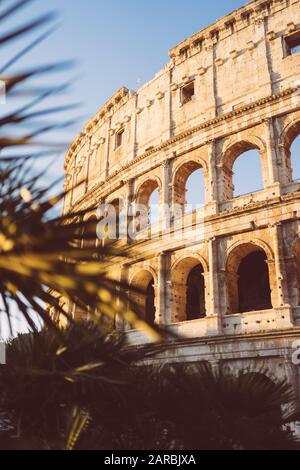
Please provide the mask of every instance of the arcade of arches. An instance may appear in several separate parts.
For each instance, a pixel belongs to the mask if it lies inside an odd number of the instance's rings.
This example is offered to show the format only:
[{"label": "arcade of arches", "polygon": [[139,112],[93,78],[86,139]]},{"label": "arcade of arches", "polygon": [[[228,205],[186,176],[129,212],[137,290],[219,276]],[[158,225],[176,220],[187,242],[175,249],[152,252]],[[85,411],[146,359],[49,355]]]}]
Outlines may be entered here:
[{"label": "arcade of arches", "polygon": [[156,311],[155,304],[155,283],[153,275],[147,270],[142,270],[135,275],[131,281],[130,286],[130,299],[136,309],[143,319],[147,321],[150,325],[155,323],[155,315]]},{"label": "arcade of arches", "polygon": [[[299,367],[292,365],[293,343],[300,335],[300,241],[300,150],[299,69],[299,52],[287,56],[283,46],[290,36],[300,32],[300,1],[255,0],[255,8],[245,6],[191,37],[170,51],[171,60],[153,79],[135,91],[123,88],[116,92],[87,124],[69,148],[65,161],[66,181],[65,214],[87,209],[103,201],[123,200],[126,210],[140,204],[145,207],[145,224],[140,226],[136,239],[127,234],[116,246],[125,256],[109,266],[115,279],[124,281],[124,297],[128,294],[146,319],[161,325],[172,325],[168,329],[180,338],[169,351],[158,356],[158,360],[202,360],[205,356],[210,362],[243,361],[249,358],[255,362],[266,360],[273,363],[276,374],[292,374],[300,394]],[[166,219],[154,217],[150,206],[156,201],[170,209],[170,231],[166,233]],[[185,103],[180,99],[183,86],[192,83],[194,90],[193,99]],[[128,333],[128,341],[138,345],[144,342],[141,331]],[[131,229],[134,215],[125,214],[126,224]],[[187,206],[192,203],[203,206],[196,212]],[[196,39],[204,37],[204,47],[200,47]],[[235,19],[234,30],[226,26]],[[198,227],[205,229],[198,238]],[[183,224],[188,229],[181,235]],[[76,184],[83,178],[84,184]]]},{"label": "arcade of arches", "polygon": [[[225,270],[226,298],[226,307],[223,314],[231,314],[270,310],[276,305],[274,298],[274,291],[276,287],[271,279],[273,276],[270,272],[270,261],[262,248],[251,244],[245,244],[238,247],[235,252],[230,254]],[[208,314],[210,298],[208,282],[208,274],[199,260],[191,258],[186,258],[175,267],[171,274],[171,301],[171,322],[182,322],[205,318]],[[257,179],[265,185],[267,180],[265,165],[266,151],[263,146],[259,147],[259,141],[253,143],[249,139],[234,143],[222,154],[222,171],[223,177],[221,186],[224,201],[232,199],[237,181],[241,178],[247,179],[247,167],[239,166],[239,160],[249,160],[249,169],[255,164]],[[201,202],[205,202],[207,195],[207,169],[202,161],[191,158],[174,169],[174,175],[170,189],[172,202],[185,208],[186,204]],[[150,323],[154,322],[158,306],[158,288],[157,281],[145,271],[132,284],[138,286],[139,292],[132,295],[143,314]],[[152,201],[158,203],[162,202],[161,195],[162,188],[161,183],[157,178],[147,178],[137,191],[134,201],[149,207],[149,225],[156,222],[150,208]],[[300,123],[291,127],[284,137],[284,143],[286,159],[286,166],[290,169],[289,178],[291,182],[298,176],[297,169],[292,173],[292,168],[297,160],[295,154],[300,154]],[[294,252],[295,280],[297,301],[293,301],[293,305],[300,305],[300,249],[298,245]],[[88,233],[87,239],[83,241],[83,245],[92,247],[100,243],[91,235],[96,232],[97,218],[93,215],[88,221],[86,229]],[[119,234],[120,219],[124,205],[122,198],[116,198],[111,203],[117,210],[117,238]],[[194,196],[193,202],[187,197],[191,192]],[[189,187],[192,180],[194,188]],[[252,190],[259,190],[259,185]]]},{"label": "arcade of arches", "polygon": [[[228,256],[225,272],[225,277],[227,296],[227,309],[225,314],[230,314],[265,311],[273,309],[272,290],[272,284],[270,280],[270,266],[273,262],[268,260],[266,252],[258,245],[251,243],[246,243],[238,246]],[[208,314],[207,307],[209,303],[209,273],[198,258],[190,256],[181,260],[172,267],[170,284],[171,290],[171,319],[173,323],[189,321],[205,318]],[[153,276],[149,271],[143,269],[136,273],[131,282],[131,288],[138,289],[137,293],[132,290],[131,297],[142,313],[143,317],[153,323],[158,299],[158,286]],[[296,265],[300,260],[300,241],[295,256]],[[300,269],[297,273],[300,283]]]}]

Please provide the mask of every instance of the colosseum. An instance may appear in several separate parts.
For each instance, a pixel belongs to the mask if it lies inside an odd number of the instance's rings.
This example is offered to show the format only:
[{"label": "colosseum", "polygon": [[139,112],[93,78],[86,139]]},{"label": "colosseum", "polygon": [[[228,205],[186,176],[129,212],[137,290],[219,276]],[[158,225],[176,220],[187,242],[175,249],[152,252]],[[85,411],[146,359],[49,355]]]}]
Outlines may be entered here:
[{"label": "colosseum", "polygon": [[[65,160],[65,188],[68,192],[64,204],[64,212],[95,207],[101,203],[114,205],[126,228],[115,244],[121,251],[125,249],[128,257],[115,265],[112,275],[130,286],[124,294],[134,297],[147,320],[163,326],[178,335],[167,351],[157,346],[157,361],[209,361],[213,367],[258,369],[267,366],[270,377],[287,377],[300,395],[299,351],[300,341],[300,182],[293,178],[292,146],[300,131],[300,0],[254,0],[180,43],[169,52],[170,60],[166,66],[136,92],[121,87],[88,123],[69,148]],[[236,164],[243,155],[253,156],[255,151],[259,155],[262,189],[239,197],[235,192]],[[146,226],[139,227],[135,238],[130,237],[127,228],[136,215],[130,209],[139,203],[149,207],[154,194],[159,194],[159,206],[172,208],[168,225],[163,210],[155,223],[150,217]],[[187,186],[192,175],[197,175],[199,199],[204,205],[195,210],[188,211]],[[126,328],[129,344],[140,344],[147,340],[143,332],[134,330],[117,319],[117,328]],[[90,223],[97,226],[97,212],[89,215]],[[80,316],[80,311],[72,306],[74,317]]]}]

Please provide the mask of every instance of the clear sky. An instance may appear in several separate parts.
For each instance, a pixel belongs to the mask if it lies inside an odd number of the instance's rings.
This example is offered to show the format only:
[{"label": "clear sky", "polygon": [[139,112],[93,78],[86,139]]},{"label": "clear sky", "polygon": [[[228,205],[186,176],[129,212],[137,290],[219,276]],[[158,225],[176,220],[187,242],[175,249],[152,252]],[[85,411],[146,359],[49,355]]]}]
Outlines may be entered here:
[{"label": "clear sky", "polygon": [[193,33],[214,22],[220,17],[245,3],[243,0],[219,0],[211,2],[204,0],[53,0],[35,0],[34,4],[26,12],[36,13],[51,9],[61,12],[62,27],[46,43],[31,54],[32,59],[39,61],[63,59],[73,57],[79,60],[79,71],[82,76],[73,90],[74,99],[83,101],[87,118],[95,113],[103,103],[123,85],[135,90],[151,78],[169,61],[168,50]]}]

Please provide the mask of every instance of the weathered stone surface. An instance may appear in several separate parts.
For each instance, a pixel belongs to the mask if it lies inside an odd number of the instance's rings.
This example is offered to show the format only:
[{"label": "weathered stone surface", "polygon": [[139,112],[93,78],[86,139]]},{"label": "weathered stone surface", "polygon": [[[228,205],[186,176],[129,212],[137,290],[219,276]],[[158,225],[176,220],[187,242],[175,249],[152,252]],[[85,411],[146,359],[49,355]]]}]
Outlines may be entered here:
[{"label": "weathered stone surface", "polygon": [[[150,281],[154,283],[156,322],[169,325],[184,338],[167,353],[162,353],[159,360],[209,360],[213,362],[259,367],[263,361],[274,376],[286,376],[299,388],[299,372],[292,359],[294,341],[300,338],[300,211],[299,206],[300,182],[292,179],[290,146],[300,132],[300,53],[291,54],[290,45],[295,43],[300,32],[300,0],[255,0],[186,40],[170,51],[170,63],[135,93],[123,87],[105,104],[71,145],[65,160],[66,188],[71,190],[66,197],[64,211],[88,207],[100,201],[112,202],[120,198],[126,208],[136,202],[147,203],[153,190],[159,188],[161,204],[185,204],[185,183],[192,172],[201,167],[205,181],[205,204],[202,223],[192,218],[190,229],[181,237],[166,237],[162,226],[157,229],[158,237],[144,242],[142,235],[129,248],[136,256],[131,262],[114,269],[114,276],[146,291]],[[240,312],[239,270],[244,258],[258,251],[264,253],[269,279],[271,308]],[[260,151],[264,187],[263,191],[233,199],[232,169],[237,158],[250,148]],[[206,318],[186,322],[187,280],[192,269],[199,264],[203,267]],[[135,344],[146,340],[140,332],[130,332],[130,341]],[[190,88],[185,95],[184,87],[192,83],[195,94],[183,105],[181,99],[194,91]],[[198,223],[202,228],[202,236],[195,239],[192,233]],[[116,134],[123,130],[122,143],[116,149]],[[142,308],[146,309],[146,298],[136,299]]]}]

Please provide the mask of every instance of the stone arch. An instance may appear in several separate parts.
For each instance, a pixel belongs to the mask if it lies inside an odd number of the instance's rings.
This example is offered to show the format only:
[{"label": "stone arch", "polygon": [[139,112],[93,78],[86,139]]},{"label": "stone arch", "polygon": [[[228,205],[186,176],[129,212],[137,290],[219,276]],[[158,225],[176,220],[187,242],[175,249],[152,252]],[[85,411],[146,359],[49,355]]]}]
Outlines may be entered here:
[{"label": "stone arch", "polygon": [[97,229],[98,219],[96,215],[96,213],[91,214],[91,213],[84,215],[83,225],[82,236],[82,247],[85,248],[95,248],[98,246]]},{"label": "stone arch", "polygon": [[227,313],[243,313],[247,312],[272,309],[272,298],[273,286],[272,279],[275,279],[274,266],[274,261],[272,251],[265,242],[258,240],[252,240],[248,242],[237,243],[228,250],[225,268],[225,276],[227,300]]},{"label": "stone arch", "polygon": [[202,170],[203,177],[204,183],[204,196],[205,200],[207,199],[206,195],[207,185],[207,175],[208,171],[206,162],[200,157],[194,157],[188,156],[183,159],[180,159],[175,165],[173,169],[172,184],[173,192],[173,196],[172,198],[173,204],[177,204],[184,208],[186,201],[186,187],[188,180],[193,173],[198,170]]},{"label": "stone arch", "polygon": [[136,271],[131,275],[129,283],[130,289],[130,299],[133,303],[144,320],[145,319],[149,324],[154,324],[156,315],[156,296],[155,294],[157,282],[157,277],[155,272],[151,267],[146,267]]},{"label": "stone arch", "polygon": [[266,186],[268,181],[266,146],[262,139],[254,135],[248,135],[239,137],[235,136],[227,141],[224,146],[221,158],[222,178],[221,177],[222,189],[221,193],[222,195],[222,200],[228,200],[234,198],[233,170],[234,164],[241,155],[251,150],[256,150],[259,152],[261,164],[261,172],[264,186]]},{"label": "stone arch", "polygon": [[181,257],[175,261],[171,268],[172,300],[172,321],[175,322],[185,321],[203,318],[206,316],[207,304],[207,299],[206,280],[208,271],[208,267],[207,263],[202,256],[192,253]]},{"label": "stone arch", "polygon": [[157,189],[160,191],[162,186],[160,178],[156,176],[150,176],[152,177],[148,177],[143,180],[136,188],[136,196],[135,200],[137,204],[142,204],[146,206],[147,206],[148,203],[152,193]]},{"label": "stone arch", "polygon": [[244,245],[250,245],[256,247],[257,247],[265,252],[267,256],[268,262],[271,262],[270,263],[274,261],[274,255],[273,251],[269,245],[269,244],[264,241],[264,240],[257,238],[250,238],[247,240],[237,241],[230,246],[226,251],[224,261],[225,259],[224,266],[225,270],[227,268],[231,258],[232,254],[239,250],[239,248],[243,246]]},{"label": "stone arch", "polygon": [[290,147],[293,141],[300,133],[300,114],[297,113],[297,117],[289,118],[288,122],[286,123],[283,129],[279,140],[279,144],[282,145],[286,146],[288,148]]},{"label": "stone arch", "polygon": [[287,122],[284,127],[279,140],[279,147],[284,153],[284,160],[286,171],[286,181],[291,182],[295,179],[293,176],[292,151],[292,145],[296,139],[300,136],[300,113],[297,113],[293,118],[289,118]]},{"label": "stone arch", "polygon": [[[151,197],[156,190],[157,190],[159,194],[158,198],[160,198],[161,192],[161,182],[159,178],[154,176],[145,180],[138,186],[136,191],[135,208],[135,216],[137,219],[136,227],[137,233],[151,226],[152,215],[151,211],[150,202]],[[157,210],[158,213],[158,207]]]},{"label": "stone arch", "polygon": [[125,202],[124,197],[120,196],[116,196],[118,197],[114,197],[107,201],[107,204],[113,206],[115,213],[114,220],[113,222],[115,225],[114,235],[116,236],[116,240],[118,240],[122,234],[124,230],[124,228],[122,225],[123,221],[122,217],[124,216]]},{"label": "stone arch", "polygon": [[265,376],[267,381],[276,382],[278,378],[271,368],[267,367],[266,366],[264,361],[258,362],[254,360],[249,359],[243,360],[239,361],[233,361],[235,362],[227,361],[220,365],[222,373],[229,373],[233,376],[237,378],[241,375],[248,375],[257,374]]}]

